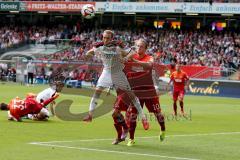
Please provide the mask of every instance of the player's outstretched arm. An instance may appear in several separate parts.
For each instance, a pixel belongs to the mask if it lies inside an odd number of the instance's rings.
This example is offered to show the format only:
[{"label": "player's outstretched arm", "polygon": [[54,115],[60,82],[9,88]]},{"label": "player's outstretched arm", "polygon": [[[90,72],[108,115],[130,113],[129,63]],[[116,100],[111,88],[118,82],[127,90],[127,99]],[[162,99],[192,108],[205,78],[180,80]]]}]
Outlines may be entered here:
[{"label": "player's outstretched arm", "polygon": [[122,57],[130,58],[131,57],[135,54],[136,54],[136,49],[134,45],[133,47],[131,47],[129,51],[124,50],[124,49],[119,47],[119,49],[121,53]]},{"label": "player's outstretched arm", "polygon": [[90,49],[90,50],[86,52],[85,57],[87,59],[89,59],[93,57],[94,55],[94,48]]},{"label": "player's outstretched arm", "polygon": [[134,62],[146,69],[151,69],[153,65],[154,60],[153,59],[152,57],[149,61],[147,61],[145,62],[137,60],[133,58],[132,57],[133,62]]},{"label": "player's outstretched arm", "polygon": [[123,56],[123,62],[128,62],[126,61],[132,60],[133,55],[136,54],[135,48],[133,47],[131,47],[130,51],[127,51],[121,48],[119,48],[119,51],[121,55],[122,58]]},{"label": "player's outstretched arm", "polygon": [[54,96],[41,103],[43,106],[44,107],[48,105],[48,104],[52,102],[57,98],[59,97],[59,94],[55,94]]}]

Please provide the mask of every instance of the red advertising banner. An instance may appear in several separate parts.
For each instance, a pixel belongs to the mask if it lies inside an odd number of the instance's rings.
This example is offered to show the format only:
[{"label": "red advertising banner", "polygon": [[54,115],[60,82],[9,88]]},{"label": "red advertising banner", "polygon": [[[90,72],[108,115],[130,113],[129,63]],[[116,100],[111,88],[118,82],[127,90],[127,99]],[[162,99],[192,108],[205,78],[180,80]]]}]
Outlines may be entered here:
[{"label": "red advertising banner", "polygon": [[95,2],[68,2],[62,1],[58,2],[54,1],[36,1],[38,2],[32,1],[27,1],[29,2],[24,2],[26,6],[25,5],[26,11],[55,11],[72,12],[80,12],[83,5],[87,4],[91,4],[95,6]]},{"label": "red advertising banner", "polygon": [[182,66],[182,70],[186,72],[189,76],[189,77],[194,78],[206,79],[211,78],[220,78],[221,76],[221,68],[217,67],[200,66]]}]

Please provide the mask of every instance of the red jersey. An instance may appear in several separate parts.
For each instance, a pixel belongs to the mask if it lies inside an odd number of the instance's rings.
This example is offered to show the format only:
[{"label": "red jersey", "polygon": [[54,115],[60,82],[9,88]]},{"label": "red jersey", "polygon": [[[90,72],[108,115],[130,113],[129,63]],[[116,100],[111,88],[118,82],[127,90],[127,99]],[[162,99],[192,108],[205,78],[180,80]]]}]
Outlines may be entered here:
[{"label": "red jersey", "polygon": [[40,112],[43,107],[43,105],[42,105],[35,100],[35,99],[30,97],[30,98],[28,97],[24,100],[19,99],[21,98],[16,98],[11,100],[9,105],[9,109],[12,116],[18,120],[20,120],[20,118],[28,114],[36,114]]},{"label": "red jersey", "polygon": [[[149,69],[144,68],[140,65],[135,63],[130,62],[126,64],[125,63],[125,67],[124,71],[127,76],[130,85],[136,96],[139,98],[141,106],[143,107],[144,105],[148,108],[149,112],[158,113],[159,113],[160,109],[159,98],[155,88],[155,79],[153,78],[156,78],[154,71],[152,68],[147,68]],[[114,108],[120,111],[127,111],[129,106],[132,102],[131,98],[126,93],[126,92],[121,90],[117,90],[117,94],[118,96],[114,106]],[[149,55],[145,54],[144,56],[140,58],[138,54],[134,54],[133,58],[142,62],[148,62],[153,61],[153,57]],[[130,110],[134,112],[136,111],[134,110]]]},{"label": "red jersey", "polygon": [[[152,72],[152,69],[144,69],[141,65],[134,63],[131,62],[131,61],[125,66],[127,66],[125,72],[132,88],[137,89],[139,90],[149,88],[147,87],[152,87],[154,86],[152,82],[152,77],[150,72]],[[134,54],[133,57],[133,58],[142,62],[148,62],[153,60],[153,57],[149,55],[145,54],[144,56],[140,58],[138,54]]]},{"label": "red jersey", "polygon": [[133,58],[140,61],[145,62],[153,61],[153,57],[147,54],[144,54],[144,56],[140,58],[139,54],[135,54],[134,53]]},{"label": "red jersey", "polygon": [[[131,78],[139,76],[140,77],[141,75],[145,75],[143,74],[152,70],[151,69],[145,70],[147,69],[144,69],[141,65],[134,63],[130,61],[124,66],[126,66],[124,71],[128,78]],[[153,57],[149,55],[145,54],[141,59],[138,54],[134,54],[133,57],[133,58],[142,62],[148,62],[153,60]]]},{"label": "red jersey", "polygon": [[185,72],[181,71],[179,72],[175,71],[171,74],[170,79],[173,81],[174,91],[179,90],[184,90],[184,88],[186,81],[190,80],[189,79],[189,78]]},{"label": "red jersey", "polygon": [[[134,91],[137,97],[141,99],[142,98],[152,98],[157,96],[153,79],[153,72],[152,68],[148,69],[143,68],[141,65],[134,63],[130,62],[126,64],[125,73],[126,74],[131,87]],[[145,54],[144,56],[140,58],[138,54],[134,54],[133,58],[142,62],[146,62],[153,61],[153,57],[149,55]]]},{"label": "red jersey", "polygon": [[28,114],[38,114],[41,110],[42,108],[46,106],[57,98],[60,95],[56,95],[48,99],[41,103],[38,103],[35,99],[34,97],[26,97],[26,99],[24,100],[19,99],[21,98],[16,98],[11,100],[9,106],[8,104],[10,113],[15,119],[20,120],[20,118]]}]

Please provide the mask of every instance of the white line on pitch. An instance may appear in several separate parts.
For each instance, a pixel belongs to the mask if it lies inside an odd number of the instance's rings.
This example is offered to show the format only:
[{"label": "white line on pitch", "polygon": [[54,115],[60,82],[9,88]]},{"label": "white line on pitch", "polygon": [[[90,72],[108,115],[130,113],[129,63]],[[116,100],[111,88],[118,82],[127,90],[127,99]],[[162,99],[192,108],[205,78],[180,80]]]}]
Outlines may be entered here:
[{"label": "white line on pitch", "polygon": [[107,150],[91,148],[75,147],[59,145],[49,144],[45,144],[34,142],[33,142],[29,144],[38,145],[52,147],[58,147],[60,148],[75,149],[89,151],[103,152],[108,153],[113,153],[129,155],[145,156],[152,157],[157,157],[170,159],[183,160],[200,160],[198,159],[188,158],[180,157],[176,157],[160,155],[140,153],[130,152],[117,151],[111,150]]},{"label": "white line on pitch", "polygon": [[[229,135],[240,134],[240,132],[221,132],[219,133],[204,133],[194,134],[190,134],[174,135],[169,135],[165,137],[189,137],[202,136],[206,136],[223,135]],[[40,142],[31,142],[34,143],[43,144],[60,143],[69,143],[79,141],[79,142],[83,142],[100,141],[105,141],[112,140],[112,138],[104,138],[100,139],[87,139],[77,140],[61,141],[56,141]],[[145,137],[136,137],[136,139],[148,139],[157,137],[159,136],[149,136]]]}]

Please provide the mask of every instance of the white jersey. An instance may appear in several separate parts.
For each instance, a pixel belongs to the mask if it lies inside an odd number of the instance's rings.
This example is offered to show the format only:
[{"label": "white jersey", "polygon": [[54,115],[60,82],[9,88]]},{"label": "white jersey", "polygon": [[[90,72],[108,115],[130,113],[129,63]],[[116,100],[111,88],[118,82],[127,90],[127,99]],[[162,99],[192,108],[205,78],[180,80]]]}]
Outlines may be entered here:
[{"label": "white jersey", "polygon": [[124,67],[124,64],[120,61],[122,61],[121,50],[119,47],[111,47],[101,46],[95,49],[95,53],[100,56],[101,59],[104,67],[103,70],[105,70],[112,73],[122,71]]},{"label": "white jersey", "polygon": [[105,87],[105,88],[114,86],[115,88],[119,88],[125,90],[129,90],[131,89],[127,79],[126,76],[123,71],[124,67],[124,65],[122,62],[121,49],[118,47],[110,47],[102,46],[94,50],[95,53],[100,56],[101,59],[104,67],[101,75],[99,78],[97,85],[97,87]]},{"label": "white jersey", "polygon": [[55,92],[56,94],[56,90],[54,90],[54,89],[50,87],[51,88],[48,88],[39,93],[38,94],[36,98],[37,102],[40,102],[45,101],[49,99],[54,96]]}]

